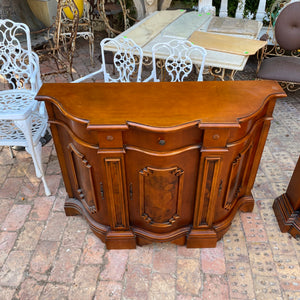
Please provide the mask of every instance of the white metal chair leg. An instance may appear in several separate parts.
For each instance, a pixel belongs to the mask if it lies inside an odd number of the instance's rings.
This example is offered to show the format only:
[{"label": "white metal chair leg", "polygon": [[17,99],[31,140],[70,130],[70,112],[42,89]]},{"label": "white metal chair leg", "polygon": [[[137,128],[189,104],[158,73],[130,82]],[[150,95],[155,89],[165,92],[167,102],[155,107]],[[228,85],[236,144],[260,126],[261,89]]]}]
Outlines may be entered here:
[{"label": "white metal chair leg", "polygon": [[33,143],[32,133],[31,122],[31,118],[28,118],[28,119],[20,121],[15,121],[15,123],[22,131],[27,142],[27,147],[25,147],[26,151],[31,155],[34,165],[37,178],[41,178],[41,179],[44,185],[45,193],[47,196],[51,195],[50,191],[46,183],[42,165],[42,147],[40,142],[39,141],[35,147]]},{"label": "white metal chair leg", "polygon": [[94,36],[90,36],[88,37],[89,39],[89,45],[90,61],[92,66],[94,66]]},{"label": "white metal chair leg", "polygon": [[[42,146],[40,142],[35,146],[34,145],[33,150],[34,154],[32,156],[36,171],[37,177],[41,178],[42,181],[44,186],[45,193],[47,196],[51,195],[51,193],[48,187],[46,182],[42,164]],[[37,170],[40,174],[40,176],[38,176]]]},{"label": "white metal chair leg", "polygon": [[11,146],[9,146],[9,147],[11,158],[14,158],[16,156],[14,154]]}]

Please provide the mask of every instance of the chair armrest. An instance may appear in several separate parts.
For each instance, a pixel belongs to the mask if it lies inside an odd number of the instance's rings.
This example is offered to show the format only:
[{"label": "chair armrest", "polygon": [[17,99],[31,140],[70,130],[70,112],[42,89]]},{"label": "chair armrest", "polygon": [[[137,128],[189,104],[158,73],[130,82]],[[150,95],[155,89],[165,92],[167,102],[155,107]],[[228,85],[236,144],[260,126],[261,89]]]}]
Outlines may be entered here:
[{"label": "chair armrest", "polygon": [[157,76],[155,71],[152,71],[150,76],[146,78],[143,82],[148,82],[152,80],[154,81],[152,82],[157,82],[161,81],[157,78],[156,78]]},{"label": "chair armrest", "polygon": [[104,71],[103,68],[103,64],[100,69],[87,75],[80,78],[71,82],[72,83],[79,83],[98,74]]},{"label": "chair armrest", "polygon": [[34,68],[33,73],[34,71],[33,77],[31,80],[32,84],[32,88],[31,88],[36,94],[42,85],[42,82],[41,77],[39,63],[39,59],[38,55],[34,52],[32,52],[32,58],[34,62]]}]

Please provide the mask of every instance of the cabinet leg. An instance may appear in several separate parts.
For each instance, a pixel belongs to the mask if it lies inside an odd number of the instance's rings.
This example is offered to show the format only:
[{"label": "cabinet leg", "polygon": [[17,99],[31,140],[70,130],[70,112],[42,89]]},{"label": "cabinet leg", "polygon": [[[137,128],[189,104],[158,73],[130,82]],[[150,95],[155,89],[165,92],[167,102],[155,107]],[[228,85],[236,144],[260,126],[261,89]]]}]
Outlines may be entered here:
[{"label": "cabinet leg", "polygon": [[79,201],[75,199],[69,198],[65,201],[65,203],[64,208],[66,216],[69,216],[82,215],[83,213],[82,207],[78,204]]},{"label": "cabinet leg", "polygon": [[252,196],[247,196],[243,197],[240,199],[239,200],[241,204],[240,205],[239,210],[242,212],[252,212],[254,207],[254,201],[255,203],[253,196],[251,195]]},{"label": "cabinet leg", "polygon": [[285,193],[274,200],[273,207],[281,232],[288,232],[295,238],[300,239],[300,184],[299,186],[300,178],[300,156],[299,158],[290,181]]},{"label": "cabinet leg", "polygon": [[273,207],[274,212],[277,219],[278,224],[280,228],[281,232],[285,233],[286,232],[290,233],[294,238],[300,239],[300,215],[298,211],[294,211],[294,210],[286,194],[283,194],[274,200]]},{"label": "cabinet leg", "polygon": [[136,247],[136,239],[134,233],[130,231],[109,231],[106,235],[105,242],[107,249],[135,249]]},{"label": "cabinet leg", "polygon": [[192,229],[187,238],[187,242],[186,244],[187,248],[212,248],[216,247],[217,241],[217,235],[215,231],[207,229],[200,230],[198,229]]}]

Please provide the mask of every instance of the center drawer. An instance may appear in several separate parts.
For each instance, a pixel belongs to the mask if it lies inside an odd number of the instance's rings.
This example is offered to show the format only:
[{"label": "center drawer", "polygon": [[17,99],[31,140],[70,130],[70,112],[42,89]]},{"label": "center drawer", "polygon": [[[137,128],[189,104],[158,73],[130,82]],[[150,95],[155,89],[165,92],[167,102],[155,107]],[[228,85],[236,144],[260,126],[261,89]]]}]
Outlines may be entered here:
[{"label": "center drawer", "polygon": [[194,125],[193,127],[192,127],[165,132],[163,131],[155,131],[147,130],[139,128],[131,128],[128,130],[123,132],[123,142],[125,146],[134,146],[140,148],[147,149],[155,151],[162,152],[173,150],[185,147],[192,145],[198,145],[202,143],[203,131]]}]

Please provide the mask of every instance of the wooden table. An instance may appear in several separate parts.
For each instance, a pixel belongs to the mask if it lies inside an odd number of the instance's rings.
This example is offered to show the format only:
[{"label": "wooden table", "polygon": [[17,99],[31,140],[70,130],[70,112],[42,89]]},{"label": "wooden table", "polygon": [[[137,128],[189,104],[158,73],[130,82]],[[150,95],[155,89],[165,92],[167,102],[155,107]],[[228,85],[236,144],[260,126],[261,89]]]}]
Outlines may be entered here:
[{"label": "wooden table", "polygon": [[273,206],[274,211],[280,228],[282,232],[288,232],[294,237],[300,239],[300,156],[299,158],[292,176],[286,192],[282,195],[275,199]]},{"label": "wooden table", "polygon": [[45,100],[54,141],[66,189],[69,197],[65,203],[66,215],[83,214],[94,233],[105,243],[108,249],[132,248],[152,242],[172,242],[189,247],[215,247],[217,242],[228,229],[237,210],[252,211],[254,201],[251,192],[268,132],[276,99],[286,96],[280,86],[272,81],[213,81],[209,82],[109,83],[44,83],[37,96],[37,100]]},{"label": "wooden table", "polygon": [[[168,42],[174,39],[182,39],[191,40],[194,44],[202,46],[207,50],[205,65],[210,68],[214,76],[224,79],[225,73],[225,69],[231,70],[230,77],[232,80],[236,72],[243,70],[250,55],[255,53],[267,43],[256,39],[262,27],[262,23],[254,20],[215,17],[209,14],[200,14],[197,12],[187,12],[184,10],[169,10],[167,11],[158,11],[152,14],[116,37],[125,36],[134,40],[143,50],[145,56],[152,57],[152,47],[157,43]],[[193,57],[193,62],[197,64],[201,63],[201,58]],[[213,72],[213,68],[216,68],[216,72]]]}]

